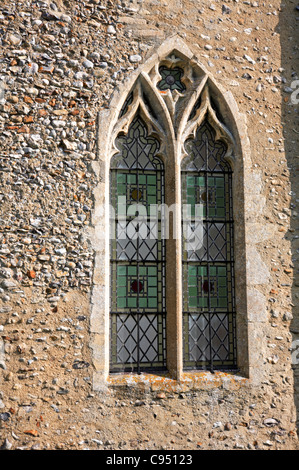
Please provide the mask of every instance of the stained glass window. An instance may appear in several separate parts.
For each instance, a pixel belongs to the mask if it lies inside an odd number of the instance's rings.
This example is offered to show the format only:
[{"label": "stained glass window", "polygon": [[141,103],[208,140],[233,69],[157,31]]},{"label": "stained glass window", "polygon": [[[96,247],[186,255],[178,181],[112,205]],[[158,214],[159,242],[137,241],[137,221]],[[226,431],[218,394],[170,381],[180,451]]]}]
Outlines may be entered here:
[{"label": "stained glass window", "polygon": [[223,141],[215,141],[215,132],[207,120],[199,127],[195,139],[187,140],[185,147],[188,154],[182,162],[182,194],[183,244],[182,248],[183,288],[183,356],[185,369],[224,369],[236,367],[235,322],[234,279],[232,203],[232,169],[224,158],[227,149]]},{"label": "stained glass window", "polygon": [[116,143],[119,153],[112,158],[110,174],[110,201],[112,209],[113,221],[110,237],[111,297],[110,306],[110,363],[111,371],[134,371],[139,373],[143,370],[165,369],[165,351],[166,347],[165,330],[166,311],[165,302],[165,248],[161,233],[161,221],[155,211],[155,218],[151,217],[151,206],[164,204],[164,169],[162,161],[156,156],[160,146],[158,139],[148,135],[146,125],[138,115],[133,121],[127,135],[118,136]]},{"label": "stained glass window", "polygon": [[163,91],[170,90],[176,90],[180,92],[184,92],[186,88],[184,84],[181,80],[184,74],[184,71],[180,68],[179,67],[167,68],[166,66],[162,66],[159,68],[159,72],[162,78],[157,85],[159,90]]}]

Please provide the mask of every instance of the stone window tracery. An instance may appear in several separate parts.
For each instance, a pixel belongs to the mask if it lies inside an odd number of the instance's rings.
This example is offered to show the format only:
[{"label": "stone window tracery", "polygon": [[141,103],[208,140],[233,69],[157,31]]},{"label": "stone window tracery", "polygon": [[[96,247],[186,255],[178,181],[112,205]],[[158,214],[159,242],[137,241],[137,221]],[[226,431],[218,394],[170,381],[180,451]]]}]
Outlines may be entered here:
[{"label": "stone window tracery", "polygon": [[[164,322],[169,322],[166,290],[172,280],[167,277],[167,260],[165,247],[169,242],[163,238],[163,228],[159,232],[158,240],[153,240],[149,218],[150,194],[153,189],[156,205],[164,206],[164,160],[165,164],[165,184],[171,186],[170,170],[171,148],[180,153],[181,179],[175,183],[182,186],[181,210],[184,206],[191,208],[191,217],[187,223],[187,232],[182,210],[182,259],[176,258],[175,270],[181,272],[182,289],[180,302],[183,343],[183,368],[224,368],[236,366],[235,320],[233,255],[233,234],[231,180],[232,170],[226,158],[228,152],[232,153],[233,139],[229,132],[220,121],[211,98],[207,77],[195,70],[189,62],[172,53],[156,64],[149,74],[141,74],[123,104],[116,127],[115,152],[110,165],[110,178],[111,200],[115,212],[122,210],[125,216],[135,203],[135,210],[120,224],[120,214],[117,214],[110,250],[111,275],[110,282],[111,301],[110,320],[110,370],[137,371],[164,368],[167,362],[166,342],[170,339]],[[148,171],[152,173],[162,188],[150,186]],[[199,247],[186,249],[197,230],[198,234],[196,242]],[[160,210],[160,218],[155,225],[163,226],[163,215]],[[120,196],[126,200],[123,208],[119,203]],[[135,227],[131,234],[127,231],[134,221]],[[155,294],[151,296],[152,290],[155,276]],[[140,215],[144,209],[144,216],[141,221]],[[194,214],[195,208],[202,212]],[[155,268],[155,274],[149,274]]]},{"label": "stone window tracery", "polygon": [[[173,379],[181,380],[186,370],[193,369],[220,370],[237,369],[249,375],[248,335],[251,330],[257,333],[248,321],[246,248],[244,210],[245,166],[250,164],[249,147],[243,117],[238,111],[232,96],[220,88],[182,41],[178,39],[165,42],[115,95],[108,110],[104,110],[99,114],[98,167],[100,179],[96,194],[96,210],[93,216],[95,231],[93,244],[96,251],[91,323],[94,334],[92,345],[95,370],[95,388],[101,387],[111,372],[142,372],[165,369]],[[201,244],[200,248],[192,246],[196,221],[194,217],[197,204],[202,225],[195,242]],[[159,203],[153,219],[149,218],[151,202]],[[119,207],[127,217],[117,229]],[[118,196],[126,197],[126,204],[117,207]],[[160,265],[159,274],[151,268]],[[136,154],[140,159],[141,165],[136,165]],[[149,180],[155,175],[155,183]]]}]

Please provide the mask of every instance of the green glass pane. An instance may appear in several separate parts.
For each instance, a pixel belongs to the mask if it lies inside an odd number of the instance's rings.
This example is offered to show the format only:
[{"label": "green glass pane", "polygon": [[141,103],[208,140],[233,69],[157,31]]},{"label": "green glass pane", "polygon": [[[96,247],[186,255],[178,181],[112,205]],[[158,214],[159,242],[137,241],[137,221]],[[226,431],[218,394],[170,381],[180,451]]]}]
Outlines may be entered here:
[{"label": "green glass pane", "polygon": [[117,307],[118,309],[122,309],[126,308],[126,299],[124,298],[118,298],[117,301]]},{"label": "green glass pane", "polygon": [[155,186],[148,186],[147,189],[147,193],[150,195],[156,194],[157,192],[157,187]]},{"label": "green glass pane", "polygon": [[118,286],[117,291],[117,296],[120,297],[126,297],[127,293],[126,287],[122,287]]},{"label": "green glass pane", "polygon": [[156,204],[157,203],[157,199],[156,196],[148,196],[147,201],[148,205]]},{"label": "green glass pane", "polygon": [[194,186],[195,184],[195,177],[191,176],[187,176],[186,181],[187,179],[187,186]]},{"label": "green glass pane", "polygon": [[134,298],[131,297],[127,299],[127,304],[128,308],[136,308],[137,306],[137,300],[138,299]]},{"label": "green glass pane", "polygon": [[117,268],[117,272],[118,276],[125,275],[127,274],[126,266],[118,266]]},{"label": "green glass pane", "polygon": [[126,174],[121,173],[117,173],[117,183],[126,183]]},{"label": "green glass pane", "polygon": [[194,297],[189,297],[189,308],[196,308],[197,306],[197,299]]},{"label": "green glass pane", "polygon": [[218,275],[221,276],[226,276],[226,267],[218,267]]},{"label": "green glass pane", "polygon": [[210,276],[215,276],[217,271],[215,270],[218,268],[214,267],[210,267]]},{"label": "green glass pane", "polygon": [[189,289],[192,286],[197,286],[197,277],[190,277],[189,275],[188,283]]},{"label": "green glass pane", "polygon": [[148,280],[148,286],[157,286],[157,278],[155,277],[149,277]]},{"label": "green glass pane", "polygon": [[216,180],[216,186],[219,187],[225,188],[224,187],[224,178],[222,177],[218,177],[214,179]]},{"label": "green glass pane", "polygon": [[128,275],[131,275],[136,276],[137,274],[137,268],[133,266],[129,266],[128,269]]},{"label": "green glass pane", "polygon": [[149,298],[148,301],[148,307],[151,308],[157,308],[157,299],[155,298]]},{"label": "green glass pane", "polygon": [[127,177],[127,183],[132,184],[136,184],[136,174],[135,174],[131,173],[133,174],[128,174]]},{"label": "green glass pane", "polygon": [[147,308],[148,304],[147,306],[147,299],[145,298],[139,298],[139,308]]},{"label": "green glass pane", "polygon": [[[147,268],[144,266],[139,266],[139,275],[141,276],[145,276],[147,273]],[[134,269],[136,270],[136,268]],[[136,272],[138,271],[134,271]]]},{"label": "green glass pane", "polygon": [[148,296],[151,297],[156,297],[157,295],[157,289],[152,287],[149,287],[147,291]]},{"label": "green glass pane", "polygon": [[126,277],[122,276],[120,277],[118,277],[117,284],[119,287],[123,286],[127,286],[125,285],[127,284]]},{"label": "green glass pane", "polygon": [[204,308],[208,307],[208,302],[207,298],[199,298],[196,305],[195,306],[200,308]]},{"label": "green glass pane", "polygon": [[148,275],[151,276],[156,276],[157,272],[157,268],[155,267],[148,267]]},{"label": "green glass pane", "polygon": [[157,180],[156,176],[152,175],[154,176],[150,176],[150,174],[147,178],[147,183],[150,185],[155,185],[157,184]]},{"label": "green glass pane", "polygon": [[225,298],[220,298],[219,301],[219,307],[222,308],[227,308],[227,299]]},{"label": "green glass pane", "polygon": [[196,276],[197,274],[197,267],[195,266],[189,266],[188,271],[189,276]]},{"label": "green glass pane", "polygon": [[201,187],[205,187],[205,178],[203,177],[198,177],[197,180],[197,185]]},{"label": "green glass pane", "polygon": [[117,193],[118,197],[120,195],[125,195],[126,193],[126,188],[125,184],[117,184]]},{"label": "green glass pane", "polygon": [[197,289],[198,288],[194,287],[189,286],[189,296],[197,296]]}]

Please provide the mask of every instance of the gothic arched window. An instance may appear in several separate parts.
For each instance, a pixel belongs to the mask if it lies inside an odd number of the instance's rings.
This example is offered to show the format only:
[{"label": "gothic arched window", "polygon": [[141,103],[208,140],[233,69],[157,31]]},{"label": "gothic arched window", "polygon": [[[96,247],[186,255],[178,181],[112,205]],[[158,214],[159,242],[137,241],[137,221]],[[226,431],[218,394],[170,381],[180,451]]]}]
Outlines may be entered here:
[{"label": "gothic arched window", "polygon": [[100,389],[102,377],[108,378],[110,372],[136,372],[166,370],[173,379],[180,380],[192,369],[209,370],[240,370],[249,375],[250,368],[248,346],[249,330],[256,332],[247,315],[253,310],[247,300],[247,278],[244,195],[244,166],[249,163],[243,159],[245,127],[237,121],[241,115],[229,107],[235,104],[232,97],[224,94],[183,43],[177,39],[175,44],[170,40],[136,72],[125,92],[118,91],[109,110],[103,110],[99,116],[98,167],[100,180],[96,194],[96,210],[93,217],[95,230],[93,245],[96,251],[91,324],[93,336],[94,363]]}]

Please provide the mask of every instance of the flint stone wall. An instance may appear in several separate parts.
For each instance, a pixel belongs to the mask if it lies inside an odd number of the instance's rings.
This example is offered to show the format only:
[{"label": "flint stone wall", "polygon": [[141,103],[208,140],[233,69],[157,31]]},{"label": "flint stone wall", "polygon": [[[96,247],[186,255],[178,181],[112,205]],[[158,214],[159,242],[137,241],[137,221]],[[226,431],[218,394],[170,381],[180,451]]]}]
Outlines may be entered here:
[{"label": "flint stone wall", "polygon": [[[298,315],[298,190],[298,105],[294,101],[292,83],[298,79],[297,34],[299,12],[295,3],[240,1],[158,1],[27,1],[1,1],[0,14],[1,53],[0,62],[0,348],[0,438],[4,448],[208,448],[255,448],[288,449],[297,447],[298,370],[296,354],[299,334]],[[250,369],[259,371],[252,383],[232,382],[222,378],[176,388],[160,382],[133,384],[120,381],[101,393],[94,390],[93,376],[101,346],[90,328],[91,302],[95,303],[94,288],[99,292],[105,288],[99,281],[91,232],[95,217],[102,217],[94,203],[102,181],[96,142],[106,136],[98,134],[98,116],[109,115],[112,96],[164,41],[174,35],[182,38],[217,82],[232,94],[240,112],[245,116],[250,160],[246,169],[246,223],[248,290],[247,302],[251,313],[246,322],[251,358]],[[175,413],[179,415],[181,434],[173,420]],[[97,330],[104,327],[99,315]]]}]

